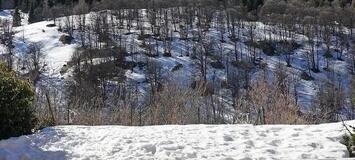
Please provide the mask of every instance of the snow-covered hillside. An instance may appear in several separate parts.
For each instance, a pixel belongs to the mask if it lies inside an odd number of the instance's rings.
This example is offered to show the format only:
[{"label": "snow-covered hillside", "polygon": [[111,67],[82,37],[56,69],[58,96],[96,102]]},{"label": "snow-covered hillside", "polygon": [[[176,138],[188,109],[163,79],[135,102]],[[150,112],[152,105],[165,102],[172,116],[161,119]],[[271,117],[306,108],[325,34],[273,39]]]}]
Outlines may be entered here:
[{"label": "snow-covered hillside", "polygon": [[45,57],[46,61],[45,62],[49,69],[49,73],[58,74],[63,65],[70,60],[71,56],[75,49],[75,44],[70,45],[66,45],[62,44],[59,40],[60,36],[64,34],[59,32],[57,27],[46,27],[50,22],[45,21],[41,22],[16,28],[17,35],[15,33],[16,42],[15,40],[16,52],[21,54],[28,49],[27,48],[29,43],[41,43],[43,46],[43,50]]},{"label": "snow-covered hillside", "polygon": [[[310,125],[298,125],[290,126],[284,125],[264,126],[242,125],[198,125],[176,126],[158,126],[136,127],[114,126],[60,126],[51,128],[47,128],[36,134],[2,141],[0,141],[0,160],[33,159],[39,160],[44,159],[57,160],[66,159],[91,159],[116,160],[125,159],[129,160],[134,159],[205,159],[216,160],[223,159],[227,160],[238,159],[318,159],[341,158],[347,157],[348,153],[346,147],[340,143],[342,136],[347,132],[341,123]],[[348,121],[347,124],[354,125],[355,121]]]},{"label": "snow-covered hillside", "polygon": [[[46,21],[30,24],[27,23],[27,15],[23,13],[22,26],[14,28],[14,46],[15,54],[18,59],[23,59],[31,43],[39,43],[43,45],[42,51],[44,55],[44,71],[40,80],[40,84],[46,84],[48,79],[53,81],[47,83],[53,85],[58,82],[59,86],[58,92],[62,92],[63,88],[60,84],[66,80],[71,80],[72,72],[69,63],[73,54],[80,45],[82,41],[78,30],[73,30],[73,36],[74,40],[69,44],[64,44],[59,40],[61,36],[66,35],[63,30],[68,22],[68,19],[78,19],[78,15],[70,17],[62,17],[57,19],[57,26],[50,26],[54,21]],[[145,55],[146,49],[143,47],[143,41],[139,39],[140,33],[138,24],[134,24],[130,31],[126,29],[119,29],[122,40],[130,56],[125,57],[125,61],[134,64],[141,64],[145,65],[149,61],[157,62],[163,79],[175,81],[181,83],[185,86],[191,86],[194,81],[198,80],[199,68],[198,61],[189,55],[196,42],[192,40],[182,40],[179,32],[171,32],[171,57],[163,56],[164,50],[164,43],[160,40],[154,40],[154,38],[147,38],[144,43],[148,43],[155,48],[159,54],[155,57],[150,57]],[[323,70],[318,73],[312,73],[313,80],[308,81],[301,78],[308,65],[307,54],[310,49],[307,43],[308,38],[304,35],[295,32],[294,39],[299,46],[290,56],[292,60],[291,65],[285,69],[288,75],[289,81],[292,88],[300,110],[305,113],[313,111],[317,96],[323,83],[330,82],[336,78],[344,89],[344,101],[346,102],[340,112],[345,117],[351,117],[349,106],[350,98],[349,99],[351,77],[349,72],[350,58],[344,54],[343,61],[338,60],[334,57],[330,59],[330,63],[334,70],[334,73],[329,70]],[[217,46],[213,46],[216,55],[210,57],[206,66],[206,75],[208,80],[222,86],[223,82],[236,81],[232,79],[228,81],[228,75],[238,71],[238,68],[231,64],[234,58],[234,52],[236,45],[240,53],[244,53],[247,57],[252,55],[248,42],[250,38],[248,32],[248,27],[243,27],[240,30],[240,42],[236,43],[227,38],[224,43],[219,41],[220,34],[215,27],[211,27],[206,33],[211,41]],[[149,85],[147,81],[146,73],[147,69],[138,65],[133,68],[126,71],[125,77],[127,83],[138,86],[140,93],[145,93]],[[256,49],[260,54],[258,58],[266,64],[267,73],[275,73],[280,64],[286,66],[285,56],[269,56],[263,53],[262,49]],[[222,99],[227,109],[223,112],[226,114],[234,115],[233,104],[233,99],[232,92],[229,85],[229,90],[222,87],[216,87],[222,89],[217,89],[219,94],[214,95],[216,99]],[[270,26],[260,22],[255,24],[255,37],[258,41],[262,41],[265,37],[269,36],[277,39],[278,34],[271,32],[276,26]],[[326,46],[320,41],[317,50],[320,64],[320,68],[325,68],[327,60],[324,56]],[[147,10],[143,9],[138,11],[143,20],[142,24],[146,30],[147,34],[153,34],[148,30],[153,25],[149,22]],[[101,12],[94,12],[84,15],[88,23],[93,23],[96,17],[110,13],[110,11],[105,11]],[[255,69],[259,67],[254,65],[254,70],[247,74],[254,78],[263,70]],[[212,67],[211,63],[216,61],[216,57],[222,64],[222,68],[218,68]],[[8,19],[10,14],[8,10],[0,13],[0,18]],[[117,37],[112,39],[116,43],[120,43]],[[187,36],[194,37],[192,30]],[[212,24],[217,27],[216,20],[214,20]],[[223,37],[229,37],[228,33],[224,33]],[[335,45],[331,45],[332,50],[336,49]],[[251,25],[251,23],[245,22],[246,26]],[[111,23],[116,22],[111,20],[106,20]],[[0,45],[0,50],[5,47]],[[171,23],[169,27],[174,28]]]},{"label": "snow-covered hillside", "polygon": [[[78,33],[74,32],[74,40],[71,45],[62,44],[58,39],[66,33],[58,32],[58,26],[54,27],[48,27],[47,25],[52,24],[52,21],[44,21],[32,24],[28,24],[26,19],[28,15],[24,14],[23,26],[19,27],[15,27],[15,48],[17,56],[21,58],[22,54],[26,53],[28,48],[28,44],[37,42],[43,44],[42,52],[44,53],[47,72],[44,74],[49,74],[49,78],[59,77],[64,76],[59,73],[63,66],[69,62],[76,48],[80,47],[80,38]],[[172,52],[172,57],[159,56],[154,59],[161,63],[164,69],[168,71],[178,64],[183,66],[181,71],[169,74],[169,76],[174,76],[174,78],[191,83],[190,75],[195,72],[196,65],[190,57],[181,54],[192,48],[192,42],[185,43],[179,39],[179,33],[173,33]],[[309,107],[312,103],[318,87],[317,85],[324,81],[328,80],[327,75],[331,73],[325,71],[320,73],[314,73],[315,81],[311,81],[301,80],[299,88],[300,103],[303,111],[310,111]],[[296,42],[301,45],[292,56],[292,67],[288,69],[293,73],[300,74],[305,68],[306,64],[305,55],[309,48],[306,43],[307,39],[304,35],[296,34]],[[146,50],[141,47],[142,40],[138,40],[139,31],[133,28],[130,33],[122,35],[122,38],[127,48],[134,48],[142,53]],[[339,76],[341,76],[344,86],[349,86],[348,65],[348,57],[344,56],[345,61],[339,61],[334,58],[330,61]],[[268,65],[268,69],[273,72],[279,63],[284,63],[284,56],[275,56],[271,57],[263,54],[259,57],[264,60]],[[208,66],[208,79],[218,78],[222,80],[226,79],[226,69],[218,69]],[[136,67],[132,71],[128,71],[126,75],[128,79],[142,83],[145,79],[144,73]],[[223,57],[229,59],[233,58],[234,45],[231,41],[227,40],[227,42],[222,44]],[[242,42],[237,45],[242,48],[243,52],[250,54],[247,46],[248,36],[247,29],[242,29]],[[261,40],[265,37],[264,28],[271,27],[259,22],[256,25],[256,38]],[[220,33],[213,29],[207,34],[217,42]],[[93,17],[101,14],[93,12],[85,15],[89,22],[94,21]],[[56,20],[63,26],[65,26],[66,19],[63,17]],[[163,54],[162,42],[158,42],[158,51]],[[323,53],[325,47],[323,43],[318,49],[320,53]],[[145,60],[146,56],[140,55],[137,61],[140,62]],[[325,59],[321,55],[319,62],[324,67]],[[147,20],[144,24],[148,29],[150,25]],[[143,16],[147,14],[145,10],[141,10]],[[278,37],[273,32],[272,37]],[[8,18],[8,16],[0,16],[3,18]],[[131,60],[129,56],[126,60]],[[225,36],[228,37],[227,32]],[[126,29],[124,32],[128,32]],[[228,66],[228,64],[223,65]]]}]

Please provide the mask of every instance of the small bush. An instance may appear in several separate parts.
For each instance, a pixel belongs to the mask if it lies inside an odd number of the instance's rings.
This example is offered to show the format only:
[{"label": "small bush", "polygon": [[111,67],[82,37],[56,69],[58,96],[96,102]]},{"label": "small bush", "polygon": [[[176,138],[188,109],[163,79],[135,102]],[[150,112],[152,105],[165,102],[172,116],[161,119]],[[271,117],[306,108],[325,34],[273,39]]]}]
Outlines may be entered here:
[{"label": "small bush", "polygon": [[[349,151],[349,156],[351,157],[355,157],[355,135],[353,132],[352,134],[349,130],[350,134],[349,132],[349,135],[344,135],[343,138],[342,142],[340,142],[346,146],[348,151]],[[355,129],[355,128],[351,126],[350,126],[354,131]]]},{"label": "small bush", "polygon": [[137,64],[138,68],[142,70],[144,67],[145,65],[146,67],[146,63],[144,62],[137,62]]},{"label": "small bush", "polygon": [[171,70],[173,72],[180,70],[182,67],[183,69],[183,65],[180,63],[176,64]]},{"label": "small bush", "polygon": [[71,44],[71,43],[74,38],[68,35],[62,35],[59,40],[60,41],[64,44]]},{"label": "small bush", "polygon": [[232,42],[236,42],[240,40],[241,39],[237,38],[234,34],[234,36],[231,36],[229,37]]},{"label": "small bush", "polygon": [[64,65],[63,66],[60,70],[60,74],[63,75],[66,73],[67,73],[67,72],[69,69],[71,67],[66,64]]},{"label": "small bush", "polygon": [[255,42],[247,41],[246,44],[252,47],[258,48],[262,50],[266,55],[271,56],[278,56],[284,54],[291,54],[297,49],[301,47],[302,46],[294,41],[261,41]]},{"label": "small bush", "polygon": [[171,57],[173,55],[169,52],[164,52],[163,56],[166,57]]},{"label": "small bush", "polygon": [[345,60],[340,57],[338,57],[337,60],[342,61],[343,61]]},{"label": "small bush", "polygon": [[232,65],[238,68],[247,70],[251,70],[255,68],[256,67],[254,63],[249,62],[245,61],[234,61],[230,63],[232,64]]},{"label": "small bush", "polygon": [[317,68],[312,68],[311,70],[315,73],[320,73],[321,71]]},{"label": "small bush", "polygon": [[138,40],[141,40],[146,39],[151,37],[151,35],[149,34],[142,34],[144,35],[141,34],[139,35],[138,36]]},{"label": "small bush", "polygon": [[328,59],[333,58],[333,56],[329,50],[327,50],[324,55],[324,57]]},{"label": "small bush", "polygon": [[38,124],[38,126],[36,126],[36,129],[41,130],[48,127],[55,126],[55,121],[54,123],[53,119],[49,118],[45,118],[41,120]]},{"label": "small bush", "polygon": [[136,63],[132,61],[124,61],[121,65],[122,68],[126,70],[131,70],[137,66],[137,63]]},{"label": "small bush", "polygon": [[215,94],[214,89],[211,82],[200,80],[195,80],[197,81],[192,81],[191,86],[191,88],[195,90],[202,96],[209,96]]},{"label": "small bush", "polygon": [[34,98],[34,92],[29,82],[19,79],[16,74],[9,71],[7,69],[4,65],[0,64],[0,139],[7,139],[7,138],[20,136],[26,134],[30,134],[35,125],[36,120],[33,111],[32,106],[32,102]]},{"label": "small bush", "polygon": [[216,62],[211,62],[211,66],[216,69],[224,69],[225,67],[223,63],[219,61],[214,61]]},{"label": "small bush", "polygon": [[246,45],[253,47],[261,49],[266,55],[271,56],[275,56],[276,54],[276,49],[274,45],[273,46],[272,42],[267,41],[253,42],[249,41],[245,43],[248,44]]},{"label": "small bush", "polygon": [[308,81],[314,80],[314,78],[306,72],[302,72],[301,77],[301,79]]}]

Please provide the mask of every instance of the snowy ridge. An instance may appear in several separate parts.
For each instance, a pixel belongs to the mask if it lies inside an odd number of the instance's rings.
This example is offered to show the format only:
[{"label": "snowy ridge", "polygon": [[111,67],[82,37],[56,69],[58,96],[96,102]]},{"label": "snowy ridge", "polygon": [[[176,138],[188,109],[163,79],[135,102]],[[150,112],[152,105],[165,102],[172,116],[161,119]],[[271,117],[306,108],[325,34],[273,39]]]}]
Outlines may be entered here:
[{"label": "snowy ridge", "polygon": [[[51,128],[47,128],[38,133],[32,135],[0,141],[0,160],[24,159],[49,160],[76,159],[101,159],[109,160],[124,159],[128,160],[133,159],[206,159],[214,160],[223,159],[258,159],[262,158],[271,159],[317,159],[344,158],[348,156],[346,147],[340,143],[342,136],[347,133],[341,123],[330,123],[332,124],[309,125],[267,125],[263,126],[243,125],[207,125],[165,126],[131,127],[119,126],[60,126]],[[348,121],[347,124],[354,125],[355,121]]]}]

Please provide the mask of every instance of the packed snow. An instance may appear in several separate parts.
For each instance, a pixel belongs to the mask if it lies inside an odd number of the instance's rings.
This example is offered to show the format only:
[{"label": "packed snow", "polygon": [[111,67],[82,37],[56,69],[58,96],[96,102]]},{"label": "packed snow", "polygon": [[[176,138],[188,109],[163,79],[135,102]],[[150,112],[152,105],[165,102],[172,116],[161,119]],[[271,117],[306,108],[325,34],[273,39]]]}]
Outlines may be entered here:
[{"label": "packed snow", "polygon": [[[331,124],[309,125],[267,125],[263,126],[243,125],[211,125],[163,126],[130,127],[124,126],[59,126],[45,129],[32,135],[0,141],[0,160],[32,159],[41,160],[49,159],[53,160],[72,159],[97,159],[110,160],[125,159],[129,160],[134,159],[209,159],[214,160],[223,159],[227,160],[238,159],[316,159],[343,158],[349,156],[346,147],[340,143],[343,135],[347,133],[341,122]],[[355,121],[348,121],[347,124],[351,125],[355,125]]]}]

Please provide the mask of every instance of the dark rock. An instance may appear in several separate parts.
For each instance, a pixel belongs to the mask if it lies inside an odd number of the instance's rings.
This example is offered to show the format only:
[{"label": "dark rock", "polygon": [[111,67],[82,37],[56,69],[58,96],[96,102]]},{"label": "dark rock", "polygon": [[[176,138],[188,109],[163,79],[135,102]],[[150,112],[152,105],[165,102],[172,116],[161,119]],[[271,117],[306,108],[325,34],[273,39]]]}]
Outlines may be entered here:
[{"label": "dark rock", "polygon": [[71,44],[71,43],[74,38],[68,35],[62,35],[59,40],[60,41],[64,44]]}]

